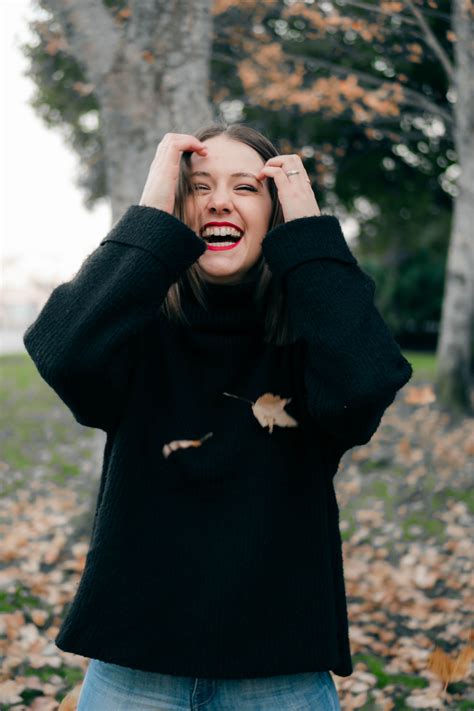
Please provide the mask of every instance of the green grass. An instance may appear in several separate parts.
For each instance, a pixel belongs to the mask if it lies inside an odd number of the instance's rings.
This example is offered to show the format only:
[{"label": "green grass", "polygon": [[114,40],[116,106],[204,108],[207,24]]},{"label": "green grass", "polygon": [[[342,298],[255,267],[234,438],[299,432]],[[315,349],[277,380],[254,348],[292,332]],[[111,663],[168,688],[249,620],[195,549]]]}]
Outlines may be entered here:
[{"label": "green grass", "polygon": [[389,684],[400,684],[409,689],[418,688],[422,688],[428,686],[428,680],[417,676],[404,674],[387,674],[384,670],[384,660],[378,657],[359,653],[353,656],[353,661],[354,665],[361,660],[367,667],[368,671],[375,675],[377,679],[377,688],[383,688]]},{"label": "green grass", "polygon": [[0,484],[2,495],[10,494],[27,483],[29,471],[40,464],[46,472],[45,477],[59,484],[63,485],[80,474],[79,462],[90,455],[90,443],[95,434],[93,429],[83,427],[76,422],[67,407],[49,385],[43,380],[30,356],[24,353],[20,354],[0,356],[0,395],[3,406],[0,412],[0,445],[2,452],[2,459],[8,466],[1,479]]},{"label": "green grass", "polygon": [[414,540],[419,540],[420,537],[419,528],[426,537],[440,536],[444,533],[445,525],[443,521],[435,518],[427,518],[422,516],[420,512],[408,515],[402,522],[403,537],[405,541]]},{"label": "green grass", "polygon": [[436,372],[436,355],[434,352],[412,351],[402,351],[404,356],[412,365],[414,372],[414,378],[418,379],[419,378],[431,380],[434,380]]},{"label": "green grass", "polygon": [[474,489],[464,491],[459,489],[455,489],[450,487],[446,487],[442,491],[434,493],[432,502],[434,509],[441,510],[445,507],[448,500],[461,501],[465,503],[470,514],[474,516]]},{"label": "green grass", "polygon": [[13,612],[18,609],[31,608],[44,608],[44,602],[30,593],[27,589],[20,585],[16,588],[14,592],[0,591],[0,612],[2,613]]}]

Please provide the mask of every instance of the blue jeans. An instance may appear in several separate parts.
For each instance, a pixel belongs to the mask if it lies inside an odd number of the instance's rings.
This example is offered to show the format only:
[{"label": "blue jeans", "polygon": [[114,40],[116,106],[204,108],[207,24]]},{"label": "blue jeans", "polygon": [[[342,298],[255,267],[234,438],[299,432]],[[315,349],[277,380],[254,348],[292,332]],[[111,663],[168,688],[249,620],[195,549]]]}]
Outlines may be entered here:
[{"label": "blue jeans", "polygon": [[335,684],[329,671],[320,671],[265,677],[238,679],[214,679],[177,676],[131,669],[122,666],[91,659],[85,676],[76,711],[341,711]]}]

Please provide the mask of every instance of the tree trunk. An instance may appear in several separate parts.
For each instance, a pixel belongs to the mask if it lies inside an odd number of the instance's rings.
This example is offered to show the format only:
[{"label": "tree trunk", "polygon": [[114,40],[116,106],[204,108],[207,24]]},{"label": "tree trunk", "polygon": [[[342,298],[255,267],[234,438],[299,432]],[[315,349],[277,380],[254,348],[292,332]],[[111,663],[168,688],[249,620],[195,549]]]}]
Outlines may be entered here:
[{"label": "tree trunk", "polygon": [[471,399],[471,355],[473,346],[474,314],[474,87],[474,20],[471,0],[453,0],[453,29],[457,38],[455,45],[455,68],[456,90],[454,138],[460,168],[459,193],[455,200],[451,239],[448,253],[443,304],[437,354],[437,369],[436,386],[437,396],[442,405],[456,412],[472,412],[473,406]]},{"label": "tree trunk", "polygon": [[[99,105],[100,123],[105,155],[107,190],[111,203],[113,225],[120,218],[130,204],[137,204],[158,144],[166,132],[189,133],[214,119],[208,99],[209,68],[212,39],[212,0],[129,0],[127,9],[131,12],[122,26],[99,0],[43,0],[43,6],[50,10],[62,29],[71,53],[82,67],[95,92]],[[98,481],[93,486],[90,509],[75,521],[75,538],[90,535],[96,503]],[[98,429],[94,444],[93,460],[99,463],[103,453],[106,435]]]},{"label": "tree trunk", "polygon": [[[208,99],[209,64],[212,38],[211,0],[183,0],[174,3],[153,1],[149,3],[154,8],[145,21],[155,27],[153,41],[149,42],[146,37],[136,38],[134,45],[127,44],[115,59],[114,68],[98,92],[102,108],[101,115],[106,161],[107,184],[112,206],[112,219],[114,223],[132,202],[138,202],[158,144],[166,132],[189,133],[214,119]],[[148,46],[154,58],[149,55],[149,64],[142,56]],[[145,9],[137,3],[137,13]],[[157,13],[157,5],[163,6]]]},{"label": "tree trunk", "polygon": [[158,144],[166,132],[191,133],[200,126],[214,120],[208,97],[209,68],[212,39],[212,0],[129,0],[126,15],[122,20],[117,19],[98,0],[43,0],[43,5],[52,12],[55,19],[61,25],[70,53],[74,55],[92,85],[100,107],[100,128],[104,146],[107,187],[112,209],[112,224],[118,220],[129,205],[138,202]]}]

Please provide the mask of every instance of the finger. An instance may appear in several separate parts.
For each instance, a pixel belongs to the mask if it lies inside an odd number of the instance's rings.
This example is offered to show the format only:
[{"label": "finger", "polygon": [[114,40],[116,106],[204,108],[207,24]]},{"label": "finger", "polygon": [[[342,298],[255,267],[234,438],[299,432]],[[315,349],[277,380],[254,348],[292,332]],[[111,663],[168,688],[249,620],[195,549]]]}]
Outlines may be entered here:
[{"label": "finger", "polygon": [[205,143],[194,137],[187,134],[177,134],[173,140],[172,145],[182,151],[187,151],[191,150],[193,151],[200,150],[206,148]]},{"label": "finger", "polygon": [[[297,174],[287,175],[287,170],[291,172],[292,168],[289,166],[264,166],[261,171],[256,177],[262,176],[264,178],[265,176],[274,178],[277,185],[283,185],[285,181],[294,184],[298,182],[309,183],[311,182],[304,168]],[[279,178],[280,183],[277,182]]]},{"label": "finger", "polygon": [[166,134],[163,139],[159,144],[157,148],[156,155],[165,155],[171,153],[176,154],[176,152],[193,151],[201,153],[207,152],[207,146],[195,137],[187,134]]},{"label": "finger", "polygon": [[296,154],[286,154],[282,155],[277,155],[272,157],[266,161],[265,166],[269,165],[274,166],[278,166],[282,167],[287,166],[289,170],[292,168],[299,169],[304,168],[301,158]]},{"label": "finger", "polygon": [[280,166],[265,166],[262,169],[260,174],[265,178],[266,177],[273,178],[278,190],[285,189],[291,186],[290,178],[286,174],[284,168]]},{"label": "finger", "polygon": [[207,155],[208,151],[207,146],[196,139],[191,141],[184,139],[173,141],[167,147],[170,158],[174,166],[178,166],[180,163],[183,152],[194,152],[203,157]]}]

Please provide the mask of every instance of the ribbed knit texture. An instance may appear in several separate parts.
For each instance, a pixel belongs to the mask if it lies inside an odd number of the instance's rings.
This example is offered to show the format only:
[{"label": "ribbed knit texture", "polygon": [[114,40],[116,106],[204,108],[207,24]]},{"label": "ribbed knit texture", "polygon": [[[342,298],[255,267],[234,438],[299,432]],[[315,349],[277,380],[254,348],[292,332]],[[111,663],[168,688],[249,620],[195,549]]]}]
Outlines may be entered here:
[{"label": "ribbed knit texture", "polygon": [[[413,372],[374,305],[374,281],[359,268],[334,216],[304,217],[276,227],[262,241],[263,254],[272,272],[281,278],[297,340],[284,347],[263,342],[263,322],[254,300],[256,282],[252,277],[237,285],[207,284],[208,309],[203,308],[186,287],[182,303],[190,325],[170,323],[158,309],[171,285],[207,249],[204,241],[174,216],[154,208],[132,205],[70,281],[57,287],[24,337],[25,346],[43,378],[55,390],[81,424],[103,429],[107,434],[100,488],[86,567],[55,642],[62,650],[134,668],[187,677],[242,678],[326,670],[348,677],[352,671],[337,502],[332,482],[341,456],[349,448],[369,441],[397,392]],[[284,409],[299,422],[297,427],[262,428],[250,406],[265,392],[292,399]],[[162,446],[174,440],[200,438],[212,433],[200,446],[176,450],[165,459]]]}]

